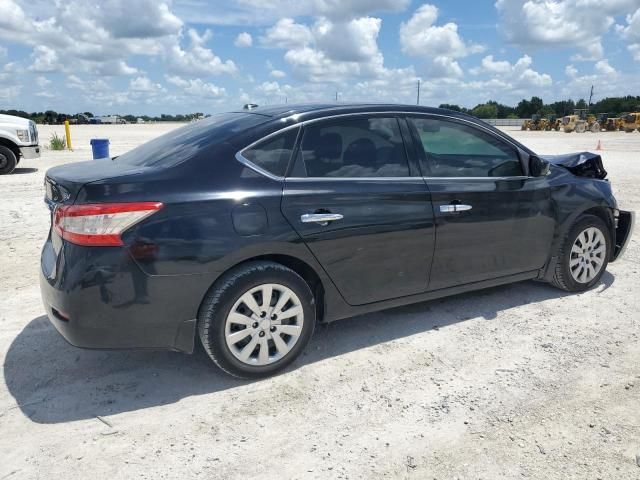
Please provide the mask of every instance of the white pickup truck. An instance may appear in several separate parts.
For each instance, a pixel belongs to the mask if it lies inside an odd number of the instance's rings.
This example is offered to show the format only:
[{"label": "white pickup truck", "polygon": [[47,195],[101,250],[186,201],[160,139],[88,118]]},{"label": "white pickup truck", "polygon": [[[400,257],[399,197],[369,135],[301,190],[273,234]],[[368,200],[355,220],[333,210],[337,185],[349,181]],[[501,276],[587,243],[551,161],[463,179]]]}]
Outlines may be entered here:
[{"label": "white pickup truck", "polygon": [[0,175],[12,173],[21,158],[28,159],[38,158],[40,155],[40,148],[38,144],[38,134],[36,125],[33,121],[20,117],[0,114]]}]

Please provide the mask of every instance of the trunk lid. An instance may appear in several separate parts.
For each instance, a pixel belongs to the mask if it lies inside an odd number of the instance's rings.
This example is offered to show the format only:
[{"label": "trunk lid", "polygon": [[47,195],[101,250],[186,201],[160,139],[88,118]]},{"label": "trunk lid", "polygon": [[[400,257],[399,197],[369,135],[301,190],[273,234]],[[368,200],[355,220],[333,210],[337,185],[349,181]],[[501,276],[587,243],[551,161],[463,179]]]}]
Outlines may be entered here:
[{"label": "trunk lid", "polygon": [[101,159],[64,165],[52,168],[47,171],[45,178],[45,202],[52,208],[59,204],[73,203],[82,187],[90,182],[103,181],[116,177],[141,175],[151,169],[148,167],[132,165],[107,159]]}]

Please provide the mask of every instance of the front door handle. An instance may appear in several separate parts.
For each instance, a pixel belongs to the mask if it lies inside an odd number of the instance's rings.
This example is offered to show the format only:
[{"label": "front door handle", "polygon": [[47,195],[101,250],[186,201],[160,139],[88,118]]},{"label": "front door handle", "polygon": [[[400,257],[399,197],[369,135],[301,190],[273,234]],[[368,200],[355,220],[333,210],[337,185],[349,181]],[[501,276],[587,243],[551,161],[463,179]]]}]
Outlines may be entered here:
[{"label": "front door handle", "polygon": [[452,213],[471,210],[472,209],[472,205],[460,204],[456,203],[456,204],[441,205],[439,208],[441,213]]},{"label": "front door handle", "polygon": [[313,214],[303,214],[300,218],[302,223],[317,223],[322,226],[326,226],[330,222],[343,219],[343,214],[323,213],[315,213]]}]

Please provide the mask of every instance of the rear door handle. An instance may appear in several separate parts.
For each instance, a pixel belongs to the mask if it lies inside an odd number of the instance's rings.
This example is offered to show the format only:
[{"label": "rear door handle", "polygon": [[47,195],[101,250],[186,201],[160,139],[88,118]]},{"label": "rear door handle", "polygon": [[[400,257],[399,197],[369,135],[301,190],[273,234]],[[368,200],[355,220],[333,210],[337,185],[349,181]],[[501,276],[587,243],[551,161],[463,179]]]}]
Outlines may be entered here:
[{"label": "rear door handle", "polygon": [[302,223],[317,223],[322,226],[326,226],[330,222],[343,219],[343,214],[323,213],[315,213],[313,214],[303,214],[300,218]]},{"label": "rear door handle", "polygon": [[440,205],[439,209],[441,213],[452,213],[471,210],[472,209],[472,205],[460,204],[449,204],[447,205]]}]

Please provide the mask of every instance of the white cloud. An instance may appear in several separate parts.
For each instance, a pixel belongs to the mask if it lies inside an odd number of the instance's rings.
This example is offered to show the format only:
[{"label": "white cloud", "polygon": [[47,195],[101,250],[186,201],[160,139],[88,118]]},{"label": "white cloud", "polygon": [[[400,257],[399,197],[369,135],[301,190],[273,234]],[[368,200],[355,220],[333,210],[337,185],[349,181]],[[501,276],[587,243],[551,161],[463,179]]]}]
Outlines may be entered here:
[{"label": "white cloud", "polygon": [[187,79],[177,76],[166,76],[167,82],[178,87],[186,94],[192,96],[204,98],[216,98],[223,97],[226,92],[224,88],[213,85],[215,84],[205,82],[200,79]]},{"label": "white cloud", "polygon": [[595,63],[595,70],[599,73],[605,75],[616,75],[617,71],[609,64],[608,60],[601,60]]},{"label": "white cloud", "polygon": [[62,65],[59,60],[57,53],[54,49],[44,45],[37,45],[30,56],[34,60],[29,68],[30,71],[39,72],[53,72],[62,69]]},{"label": "white cloud", "polygon": [[316,46],[330,58],[334,60],[359,62],[364,61],[378,54],[377,38],[383,21],[379,18],[363,17],[344,22],[334,23],[324,18],[319,19],[313,27]]},{"label": "white cloud", "polygon": [[[66,2],[44,3],[28,3],[23,0],[1,0],[0,5],[0,37],[8,41],[33,47],[33,62],[29,68],[33,71],[77,71],[97,74],[118,75],[131,75],[137,73],[137,69],[126,64],[129,55],[156,55],[159,51],[160,41],[172,35],[176,38],[182,24],[180,20],[170,12],[166,3],[147,0],[110,0],[100,5],[108,15],[89,0],[70,0]],[[131,11],[143,10],[145,15],[132,15]]]},{"label": "white cloud", "polygon": [[129,89],[134,92],[153,93],[160,92],[164,90],[162,86],[157,83],[153,83],[148,77],[144,76],[139,76],[134,79],[130,80],[129,85]]},{"label": "white cloud", "polygon": [[169,9],[168,4],[154,0],[128,0],[124,2],[120,0],[102,0],[99,8],[92,2],[94,12],[101,25],[115,38],[153,38],[177,34],[184,23]]},{"label": "white cloud", "polygon": [[603,57],[602,36],[613,26],[615,16],[629,11],[633,6],[638,4],[638,0],[575,0],[553,1],[529,0],[497,0],[495,5],[501,17],[501,28],[510,42],[527,47],[539,47],[550,46],[576,48],[582,52],[571,57],[574,61],[589,60],[597,60]]},{"label": "white cloud", "polygon": [[635,61],[640,61],[640,6],[634,13],[626,16],[626,21],[627,25],[616,25],[616,30],[622,38],[630,43],[627,47]]},{"label": "white cloud", "polygon": [[461,77],[463,73],[461,68],[456,60],[474,53],[478,53],[484,50],[483,46],[466,43],[459,34],[457,24],[450,22],[440,26],[435,25],[438,15],[438,8],[430,4],[424,4],[416,10],[408,21],[401,24],[400,31],[400,43],[403,52],[408,55],[422,58],[427,60],[427,71],[430,77]]},{"label": "white cloud", "polygon": [[508,73],[512,71],[513,67],[510,62],[506,61],[494,61],[493,55],[488,55],[483,58],[481,62],[481,67],[474,68],[469,71],[473,74],[476,75],[483,73],[492,73],[501,74]]},{"label": "white cloud", "polygon": [[43,76],[38,76],[35,81],[36,85],[41,88],[44,88],[50,85],[51,84],[51,80]]},{"label": "white cloud", "polygon": [[289,48],[304,47],[313,41],[313,35],[310,29],[305,25],[299,24],[290,18],[283,18],[266,31],[265,35],[260,39],[262,44],[269,47],[281,48],[285,49]]},{"label": "white cloud", "polygon": [[275,69],[273,71],[272,69],[269,75],[274,78],[282,78],[286,77],[286,73],[284,71]]},{"label": "white cloud", "polygon": [[282,18],[284,13],[288,17],[319,16],[326,17],[336,21],[344,21],[378,12],[391,12],[402,11],[408,7],[410,0],[237,0],[233,2],[180,2],[174,7],[185,21],[203,24],[207,23],[217,25],[264,25],[272,23]]},{"label": "white cloud", "polygon": [[253,39],[251,35],[250,34],[246,32],[241,32],[243,33],[238,34],[234,42],[234,45],[239,48],[244,48],[251,47],[253,43]]},{"label": "white cloud", "polygon": [[59,2],[28,4],[26,0],[0,0],[0,38],[33,47],[32,60],[29,70],[37,72],[74,72],[113,76],[141,74],[139,69],[129,64],[129,60],[136,56],[160,56],[166,61],[168,70],[176,74],[203,75],[226,73],[234,73],[237,69],[233,61],[220,59],[206,44],[211,38],[209,31],[200,36],[193,28],[185,32],[189,44],[183,48],[183,22],[171,11],[167,2],[151,0],[107,0],[97,5],[92,0],[70,0]]},{"label": "white cloud", "polygon": [[166,53],[167,70],[172,73],[192,76],[199,75],[209,75],[232,74],[237,72],[237,68],[234,62],[230,60],[223,61],[208,48],[204,44],[211,39],[212,31],[206,30],[202,36],[194,29],[188,29],[188,36],[190,41],[188,46],[184,49],[178,44],[172,45]]},{"label": "white cloud", "polygon": [[569,77],[574,78],[577,76],[578,72],[578,71],[574,66],[570,64],[565,67],[565,74]]},{"label": "white cloud", "polygon": [[294,77],[305,82],[313,83],[342,84],[352,79],[373,79],[385,74],[387,70],[384,66],[384,58],[377,45],[377,40],[382,24],[381,19],[370,17],[355,18],[344,21],[333,21],[326,17],[320,17],[310,26],[298,23],[288,18],[282,19],[266,31],[260,42],[266,46],[286,49],[284,59],[290,67]]}]

